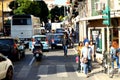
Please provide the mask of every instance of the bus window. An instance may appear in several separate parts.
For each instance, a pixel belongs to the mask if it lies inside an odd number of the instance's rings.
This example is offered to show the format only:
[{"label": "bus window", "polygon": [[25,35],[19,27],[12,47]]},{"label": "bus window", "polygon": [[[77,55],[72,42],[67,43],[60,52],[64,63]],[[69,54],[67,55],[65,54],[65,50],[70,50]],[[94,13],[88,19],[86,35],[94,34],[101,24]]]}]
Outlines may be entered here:
[{"label": "bus window", "polygon": [[14,21],[13,25],[31,25],[31,19],[27,18],[28,19],[23,19],[17,18],[19,19],[13,19],[13,23]]}]

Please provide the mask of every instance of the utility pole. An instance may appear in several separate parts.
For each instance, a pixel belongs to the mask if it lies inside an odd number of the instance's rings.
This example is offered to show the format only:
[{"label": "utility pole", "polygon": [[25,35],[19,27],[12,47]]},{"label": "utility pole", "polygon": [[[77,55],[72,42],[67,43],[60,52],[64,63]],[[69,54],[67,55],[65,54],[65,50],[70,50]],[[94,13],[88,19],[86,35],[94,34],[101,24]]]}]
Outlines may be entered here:
[{"label": "utility pole", "polygon": [[109,77],[112,77],[110,75],[110,71],[111,67],[110,69],[111,64],[110,57],[110,48],[109,50],[110,46],[110,33],[109,28],[111,24],[110,11],[110,0],[107,0],[107,5],[105,9],[104,11],[103,9],[103,15],[104,13],[103,17],[104,21],[103,19],[103,24],[107,26],[107,60],[108,70],[107,74],[108,72]]},{"label": "utility pole", "polygon": [[110,8],[109,5],[110,1],[108,0],[107,1],[107,5],[105,9],[105,10],[102,11],[103,16],[101,17],[105,20],[103,20],[103,24],[107,26],[107,50],[109,53],[110,41],[109,28],[111,24],[110,12]]}]

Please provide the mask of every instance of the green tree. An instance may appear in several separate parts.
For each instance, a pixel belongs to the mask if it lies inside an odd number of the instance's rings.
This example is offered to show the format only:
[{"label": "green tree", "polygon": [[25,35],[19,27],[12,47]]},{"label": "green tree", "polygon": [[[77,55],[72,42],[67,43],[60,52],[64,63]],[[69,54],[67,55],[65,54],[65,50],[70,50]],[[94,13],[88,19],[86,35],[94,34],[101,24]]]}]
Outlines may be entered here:
[{"label": "green tree", "polygon": [[[16,6],[18,6],[14,9],[12,9],[15,15],[16,14],[31,14],[35,16],[40,17],[41,21],[44,21],[46,24],[47,20],[47,16],[49,15],[49,11],[47,6],[45,2],[43,1],[37,1],[23,0],[16,0],[16,4],[17,2]],[[12,1],[9,5],[10,8],[13,8],[15,5]]]},{"label": "green tree", "polygon": [[51,10],[50,12],[51,16],[51,21],[54,22],[55,20],[59,20],[60,13],[59,8],[60,7],[56,6],[52,9]]},{"label": "green tree", "polygon": [[65,17],[66,13],[67,14],[66,12],[64,16],[64,11],[67,12],[67,8],[63,6],[60,7],[56,6],[53,8],[52,8],[50,12],[51,16],[51,21],[53,22],[57,21],[56,20],[60,22],[60,21],[64,20],[61,18]]}]

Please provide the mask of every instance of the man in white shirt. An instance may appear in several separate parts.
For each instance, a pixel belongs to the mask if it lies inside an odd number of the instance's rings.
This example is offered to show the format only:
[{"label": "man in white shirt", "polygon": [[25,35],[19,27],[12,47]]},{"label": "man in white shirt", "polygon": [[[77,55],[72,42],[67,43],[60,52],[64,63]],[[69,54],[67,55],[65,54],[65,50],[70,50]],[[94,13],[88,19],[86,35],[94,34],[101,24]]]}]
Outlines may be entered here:
[{"label": "man in white shirt", "polygon": [[88,70],[91,70],[91,64],[92,54],[92,50],[89,46],[89,44],[90,43],[86,42],[84,47],[82,48],[81,53],[82,54],[81,57],[84,58],[85,58],[89,61],[87,63],[83,63],[84,65],[84,72],[86,75],[86,77],[88,77],[87,73],[88,75]]}]

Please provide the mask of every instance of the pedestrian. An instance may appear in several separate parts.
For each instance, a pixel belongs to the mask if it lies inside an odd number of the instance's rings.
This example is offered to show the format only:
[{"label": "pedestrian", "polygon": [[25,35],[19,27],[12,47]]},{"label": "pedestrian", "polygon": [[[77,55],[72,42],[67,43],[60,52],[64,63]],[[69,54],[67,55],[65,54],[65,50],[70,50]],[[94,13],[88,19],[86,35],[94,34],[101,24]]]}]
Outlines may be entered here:
[{"label": "pedestrian", "polygon": [[96,54],[95,53],[95,49],[94,51],[95,45],[94,47],[93,41],[90,41],[89,43],[89,47],[91,47],[92,51],[92,61],[95,61]]},{"label": "pedestrian", "polygon": [[81,51],[83,47],[83,43],[80,41],[78,44],[77,48],[78,56],[78,69],[77,69],[80,73],[81,65],[80,59],[81,53]]},{"label": "pedestrian", "polygon": [[112,60],[111,65],[112,63],[112,69],[114,69],[114,61],[116,61],[117,67],[117,69],[118,67],[120,72],[120,68],[119,57],[120,47],[119,49],[118,43],[115,39],[114,41],[113,39],[112,44],[110,48],[110,52]]},{"label": "pedestrian", "polygon": [[87,41],[89,44],[89,39],[86,37],[84,37],[84,41],[83,39],[84,46]]},{"label": "pedestrian", "polygon": [[74,46],[75,38],[76,40],[75,35],[76,37],[74,29],[72,27],[70,35],[72,46]]},{"label": "pedestrian", "polygon": [[90,43],[86,42],[84,47],[82,48],[81,53],[81,62],[83,63],[84,71],[85,74],[87,78],[88,76],[88,70],[91,70],[91,62],[92,54],[92,50],[90,46],[89,48],[89,44]]},{"label": "pedestrian", "polygon": [[62,42],[64,52],[64,56],[67,56],[68,48],[67,49],[68,45],[68,36],[65,34],[64,34]]}]

